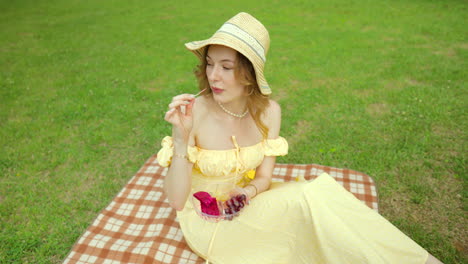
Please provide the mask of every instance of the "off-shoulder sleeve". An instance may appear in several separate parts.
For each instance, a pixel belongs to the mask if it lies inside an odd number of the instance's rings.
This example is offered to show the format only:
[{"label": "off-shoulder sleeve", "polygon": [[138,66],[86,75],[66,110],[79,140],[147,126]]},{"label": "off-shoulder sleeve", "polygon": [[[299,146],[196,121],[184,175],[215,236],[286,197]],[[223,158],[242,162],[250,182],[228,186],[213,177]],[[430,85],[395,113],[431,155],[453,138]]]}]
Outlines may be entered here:
[{"label": "off-shoulder sleeve", "polygon": [[157,159],[159,164],[164,167],[168,167],[170,164],[172,159],[173,153],[173,142],[172,137],[167,136],[165,137],[164,137],[161,143],[162,148],[161,148],[157,154]]},{"label": "off-shoulder sleeve", "polygon": [[279,137],[275,139],[267,139],[263,141],[263,144],[265,156],[283,156],[287,154],[288,152],[288,144],[285,138],[281,137]]},{"label": "off-shoulder sleeve", "polygon": [[198,154],[199,152],[197,147],[192,146],[188,146],[187,152],[189,161],[193,163],[197,163],[196,162],[198,159]]},{"label": "off-shoulder sleeve", "polygon": [[[157,154],[157,159],[160,165],[164,167],[166,167],[170,166],[174,152],[173,147],[173,141],[172,137],[168,136],[164,137],[161,143],[162,148],[161,148]],[[188,146],[187,152],[189,161],[193,163],[195,163],[197,159],[198,155],[198,150],[196,147]]]}]

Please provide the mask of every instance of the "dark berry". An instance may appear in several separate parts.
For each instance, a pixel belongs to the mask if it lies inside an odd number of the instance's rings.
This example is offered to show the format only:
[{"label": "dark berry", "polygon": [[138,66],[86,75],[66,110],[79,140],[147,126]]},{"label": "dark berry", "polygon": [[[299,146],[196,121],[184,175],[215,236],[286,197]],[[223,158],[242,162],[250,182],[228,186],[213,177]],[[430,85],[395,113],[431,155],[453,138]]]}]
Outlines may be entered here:
[{"label": "dark berry", "polygon": [[232,202],[235,207],[235,208],[239,208],[240,206],[240,205],[239,201],[235,198],[234,199],[233,197]]},{"label": "dark berry", "polygon": [[239,202],[243,202],[246,201],[246,195],[242,194],[237,196],[236,197]]}]

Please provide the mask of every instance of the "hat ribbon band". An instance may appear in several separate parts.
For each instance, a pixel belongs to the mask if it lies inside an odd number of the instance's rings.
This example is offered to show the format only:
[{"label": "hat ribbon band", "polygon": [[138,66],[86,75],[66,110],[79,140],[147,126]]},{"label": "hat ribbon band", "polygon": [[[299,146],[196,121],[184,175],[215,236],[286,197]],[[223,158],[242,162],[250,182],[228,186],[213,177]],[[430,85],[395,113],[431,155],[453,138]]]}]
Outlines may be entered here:
[{"label": "hat ribbon band", "polygon": [[242,41],[252,49],[262,60],[264,62],[266,61],[265,52],[265,51],[262,45],[253,37],[247,32],[235,25],[230,23],[226,23],[216,32],[220,32],[228,34]]}]

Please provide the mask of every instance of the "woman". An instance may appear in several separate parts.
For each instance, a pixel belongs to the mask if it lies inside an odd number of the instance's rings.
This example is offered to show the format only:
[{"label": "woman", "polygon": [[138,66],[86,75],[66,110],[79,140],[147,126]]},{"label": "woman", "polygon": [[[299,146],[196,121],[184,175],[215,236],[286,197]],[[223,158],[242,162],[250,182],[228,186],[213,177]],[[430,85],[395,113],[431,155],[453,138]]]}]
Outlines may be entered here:
[{"label": "woman", "polygon": [[200,97],[184,94],[174,97],[165,116],[165,120],[172,124],[172,137],[164,138],[158,157],[160,164],[169,168],[164,185],[171,206],[178,211],[177,215],[186,240],[193,251],[208,261],[217,263],[441,263],[378,214],[363,204],[326,174],[311,182],[295,183],[270,183],[276,156],[287,154],[287,141],[280,136],[281,110],[279,105],[267,97],[272,92],[263,74],[264,65],[269,45],[269,35],[264,26],[249,14],[239,13],[224,24],[210,39],[188,43],[185,46],[200,58],[201,64],[196,73],[202,93]]}]

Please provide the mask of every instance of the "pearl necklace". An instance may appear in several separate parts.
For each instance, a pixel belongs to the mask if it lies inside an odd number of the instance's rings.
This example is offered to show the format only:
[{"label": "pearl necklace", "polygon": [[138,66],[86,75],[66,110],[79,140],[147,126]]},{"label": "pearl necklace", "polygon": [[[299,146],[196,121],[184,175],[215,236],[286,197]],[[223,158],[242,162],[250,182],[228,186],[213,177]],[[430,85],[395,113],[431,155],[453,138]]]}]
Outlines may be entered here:
[{"label": "pearl necklace", "polygon": [[248,108],[244,113],[240,114],[237,114],[233,113],[225,108],[219,101],[218,104],[221,107],[224,112],[230,115],[238,118],[242,118],[247,115],[248,111],[249,113]]}]

